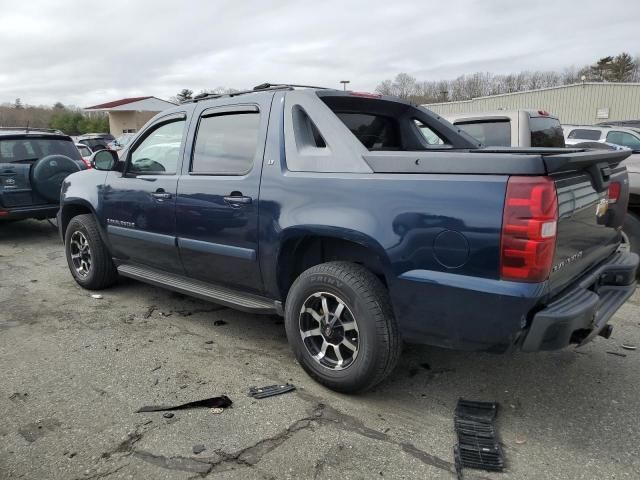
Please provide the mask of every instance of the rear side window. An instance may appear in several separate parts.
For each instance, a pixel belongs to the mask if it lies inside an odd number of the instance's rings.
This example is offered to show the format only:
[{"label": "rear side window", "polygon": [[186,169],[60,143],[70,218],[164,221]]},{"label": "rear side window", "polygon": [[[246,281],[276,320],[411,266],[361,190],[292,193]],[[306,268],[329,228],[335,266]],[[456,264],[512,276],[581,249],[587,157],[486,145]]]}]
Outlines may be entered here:
[{"label": "rear side window", "polygon": [[71,140],[56,139],[25,138],[21,139],[14,139],[0,140],[0,163],[32,163],[46,156],[51,155],[58,154],[66,156],[74,160],[80,160],[81,156]]},{"label": "rear side window", "polygon": [[244,113],[228,114],[202,117],[199,124],[194,149],[191,172],[199,174],[240,175],[246,174],[252,169],[258,145],[260,114],[256,112],[242,112]]},{"label": "rear side window", "polygon": [[509,120],[493,120],[489,121],[458,122],[453,125],[458,127],[487,146],[511,146],[511,125]]},{"label": "rear side window", "polygon": [[571,139],[597,140],[599,140],[601,133],[599,130],[585,129],[574,129],[568,134],[568,138]]},{"label": "rear side window", "polygon": [[564,134],[561,126],[559,120],[547,117],[530,117],[529,122],[531,134],[531,147],[546,147],[565,148]]},{"label": "rear side window", "polygon": [[619,145],[630,148],[633,150],[640,150],[640,139],[631,134],[626,132],[616,131],[610,131],[607,135],[606,139],[608,143],[613,143]]}]

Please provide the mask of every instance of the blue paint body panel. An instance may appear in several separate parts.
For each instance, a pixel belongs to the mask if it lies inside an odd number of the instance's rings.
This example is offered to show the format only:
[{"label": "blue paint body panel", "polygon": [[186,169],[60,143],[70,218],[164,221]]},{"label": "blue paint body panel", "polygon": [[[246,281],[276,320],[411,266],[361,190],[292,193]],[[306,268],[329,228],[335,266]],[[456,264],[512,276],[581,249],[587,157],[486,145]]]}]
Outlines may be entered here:
[{"label": "blue paint body panel", "polygon": [[[292,267],[283,263],[293,245],[305,239],[319,237],[351,242],[365,249],[379,264],[404,341],[468,350],[505,351],[518,344],[535,313],[550,295],[550,282],[525,283],[501,281],[499,277],[499,256],[502,215],[509,169],[510,160],[502,158],[499,172],[487,163],[486,171],[470,173],[374,173],[364,162],[359,172],[290,171],[287,167],[285,105],[286,91],[272,91],[214,100],[215,106],[253,105],[261,114],[259,147],[252,170],[242,176],[189,174],[199,116],[213,105],[208,101],[175,108],[187,114],[186,134],[181,147],[181,162],[177,174],[127,178],[118,171],[74,174],[68,177],[63,188],[62,208],[82,202],[97,217],[101,232],[113,256],[120,261],[128,261],[231,287],[284,302],[286,293],[283,289],[284,276]],[[538,154],[528,152],[517,170],[538,174],[545,169]],[[173,194],[171,199],[160,203],[148,195],[159,188]],[[243,205],[232,205],[224,199],[233,193],[251,198]],[[462,168],[464,151],[456,153],[457,168]],[[473,161],[486,162],[484,154]],[[446,165],[440,160],[436,172]],[[113,225],[113,221],[130,223]]]}]

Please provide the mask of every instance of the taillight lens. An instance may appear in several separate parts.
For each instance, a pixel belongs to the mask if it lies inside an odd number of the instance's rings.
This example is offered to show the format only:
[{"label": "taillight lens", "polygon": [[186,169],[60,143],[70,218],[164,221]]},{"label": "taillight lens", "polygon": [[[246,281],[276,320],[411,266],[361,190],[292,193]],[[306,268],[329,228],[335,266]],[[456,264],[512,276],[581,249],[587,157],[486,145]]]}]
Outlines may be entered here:
[{"label": "taillight lens", "polygon": [[548,278],[552,265],[555,249],[558,215],[557,195],[554,181],[547,177],[522,177],[512,176],[508,182],[503,217],[501,244],[500,275],[502,279],[529,282],[541,282]]},{"label": "taillight lens", "polygon": [[621,184],[618,182],[613,182],[609,184],[608,195],[608,199],[610,204],[613,204],[617,202],[620,196],[621,188]]}]

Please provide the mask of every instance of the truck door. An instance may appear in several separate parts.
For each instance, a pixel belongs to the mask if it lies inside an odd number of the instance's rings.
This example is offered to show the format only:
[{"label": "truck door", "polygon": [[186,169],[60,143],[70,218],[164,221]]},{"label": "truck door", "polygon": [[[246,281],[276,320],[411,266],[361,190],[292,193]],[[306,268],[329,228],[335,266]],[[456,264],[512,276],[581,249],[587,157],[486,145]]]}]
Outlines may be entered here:
[{"label": "truck door", "polygon": [[258,259],[258,199],[265,141],[272,96],[256,95],[254,103],[248,96],[243,104],[232,104],[238,99],[230,98],[228,105],[221,105],[211,108],[202,107],[191,127],[190,141],[186,152],[183,173],[179,179],[176,211],[178,243],[181,258],[187,275],[200,280],[256,292],[262,292],[262,281]]},{"label": "truck door", "polygon": [[109,172],[103,189],[99,193],[102,197],[102,217],[106,224],[107,234],[115,257],[129,263],[139,264],[175,273],[183,273],[182,265],[178,254],[176,242],[175,207],[178,175],[184,146],[185,114],[174,114],[162,118],[146,129],[125,154],[125,164],[123,172]]}]

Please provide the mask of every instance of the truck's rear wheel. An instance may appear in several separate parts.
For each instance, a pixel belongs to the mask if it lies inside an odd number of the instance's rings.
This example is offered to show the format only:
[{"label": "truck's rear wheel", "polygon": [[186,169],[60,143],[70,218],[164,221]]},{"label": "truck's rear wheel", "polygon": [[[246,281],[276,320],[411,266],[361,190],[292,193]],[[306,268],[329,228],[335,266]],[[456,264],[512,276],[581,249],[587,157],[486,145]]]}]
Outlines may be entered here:
[{"label": "truck's rear wheel", "polygon": [[83,214],[72,218],[67,227],[65,234],[65,250],[68,266],[76,282],[84,288],[94,290],[102,289],[113,285],[117,279],[117,271],[112,261],[109,251],[102,241],[94,217],[89,214]]},{"label": "truck's rear wheel", "polygon": [[378,278],[362,266],[346,262],[330,262],[313,267],[301,274],[292,285],[286,300],[285,321],[288,339],[300,364],[311,377],[333,390],[344,392],[362,391],[372,387],[384,379],[394,368],[399,357],[401,346],[397,325],[393,315],[386,289]]}]

